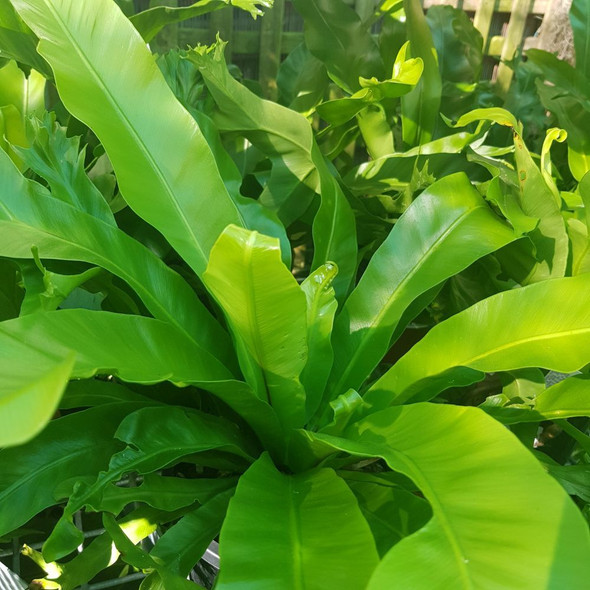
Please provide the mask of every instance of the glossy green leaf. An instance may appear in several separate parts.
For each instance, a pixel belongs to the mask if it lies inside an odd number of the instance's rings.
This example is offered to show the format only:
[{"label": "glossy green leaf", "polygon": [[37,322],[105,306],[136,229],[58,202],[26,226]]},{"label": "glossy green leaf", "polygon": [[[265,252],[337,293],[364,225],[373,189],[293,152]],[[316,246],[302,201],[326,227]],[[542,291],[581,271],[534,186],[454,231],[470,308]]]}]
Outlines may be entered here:
[{"label": "glossy green leaf", "polygon": [[531,232],[539,225],[539,219],[525,214],[520,204],[516,189],[513,185],[501,180],[501,173],[498,171],[498,175],[494,177],[487,187],[486,200],[496,205],[500,210],[503,215],[515,229],[518,233],[523,234]]},{"label": "glossy green leaf", "polygon": [[526,368],[501,374],[500,379],[502,383],[502,394],[511,399],[517,398],[521,400],[533,399],[535,397],[545,389],[545,376],[542,370],[535,368]]},{"label": "glossy green leaf", "polygon": [[20,447],[0,450],[0,525],[0,535],[10,532],[26,522],[40,511],[57,503],[54,492],[63,481],[96,474],[107,466],[111,455],[122,447],[113,438],[119,423],[125,416],[144,405],[135,403],[108,404],[80,412],[51,421],[36,438]]},{"label": "glossy green leaf", "polygon": [[438,181],[422,193],[409,207],[372,258],[358,285],[348,299],[336,323],[333,337],[335,356],[331,390],[332,398],[350,388],[358,388],[369,375],[388,350],[395,330],[406,311],[417,298],[482,257],[513,241],[517,236],[513,230],[496,216],[463,174],[455,174]]},{"label": "glossy green leaf", "polygon": [[565,586],[582,590],[590,573],[590,535],[583,517],[559,484],[550,478],[529,451],[505,428],[479,410],[473,408],[426,404],[414,404],[377,413],[351,427],[347,433],[348,440],[316,435],[318,439],[328,442],[336,449],[362,456],[382,457],[391,468],[411,478],[422,491],[432,507],[434,517],[425,527],[396,544],[386,555],[377,568],[368,586],[370,590],[379,590],[399,583],[416,590],[438,588],[517,588],[527,590]]},{"label": "glossy green leaf", "polygon": [[536,249],[535,253],[538,263],[530,275],[521,281],[525,284],[550,278],[563,277],[567,267],[569,251],[569,244],[564,221],[560,209],[561,204],[556,189],[548,185],[543,175],[533,160],[523,140],[519,135],[515,134],[514,140],[515,148],[515,157],[520,187],[520,203],[525,214],[539,219],[539,223],[536,229],[531,232],[530,237]]},{"label": "glossy green leaf", "polygon": [[378,158],[390,154],[394,152],[394,136],[384,108],[378,105],[369,105],[362,110],[357,115],[357,120],[360,132],[366,146],[368,154],[372,158]]},{"label": "glossy green leaf", "polygon": [[381,378],[372,387],[365,400],[380,408],[392,402],[398,404],[410,400],[422,400],[432,398],[449,387],[471,384],[482,379],[485,372],[508,371],[524,367],[541,367],[562,372],[574,372],[590,362],[590,312],[584,300],[590,284],[590,275],[586,274],[571,278],[556,279],[500,293],[482,301],[437,325]]},{"label": "glossy green leaf", "polygon": [[25,289],[25,296],[21,306],[20,315],[25,315],[39,311],[55,311],[73,291],[103,271],[98,268],[92,268],[78,274],[70,275],[62,275],[48,271],[37,258],[34,263],[28,262],[20,263],[23,285]]},{"label": "glossy green leaf", "polygon": [[536,422],[547,420],[563,420],[573,417],[590,416],[590,377],[582,375],[577,375],[568,378],[546,389],[542,388],[533,399],[525,399],[518,403],[514,403],[507,395],[493,396],[487,399],[480,407],[496,419],[504,424],[512,424]]},{"label": "glossy green leaf", "polygon": [[536,397],[534,403],[534,409],[548,419],[562,419],[577,416],[590,416],[590,379],[586,376],[574,376],[560,382],[547,389]]},{"label": "glossy green leaf", "polygon": [[111,225],[116,225],[113,215],[105,199],[85,173],[85,149],[80,151],[78,138],[67,137],[65,128],[56,123],[54,114],[45,113],[42,120],[34,118],[29,121],[30,146],[26,149],[17,150],[25,165],[47,181],[53,196]]},{"label": "glossy green leaf", "polygon": [[115,437],[128,444],[127,448],[112,457],[107,471],[101,473],[93,484],[79,484],[70,498],[61,518],[43,547],[43,556],[49,560],[58,559],[70,553],[81,541],[81,533],[73,524],[73,514],[85,506],[96,507],[102,503],[104,494],[110,484],[117,481],[126,473],[147,474],[176,463],[186,456],[212,449],[223,450],[243,458],[247,462],[255,451],[247,437],[241,434],[237,426],[220,418],[197,411],[170,406],[166,407],[143,408],[127,416],[116,430]]},{"label": "glossy green leaf", "polygon": [[303,18],[305,25],[305,43],[310,52],[325,65],[331,79],[351,94],[359,88],[359,77],[385,79],[386,75],[384,66],[376,43],[356,12],[348,5],[341,0],[294,0],[293,5]]},{"label": "glossy green leaf", "polygon": [[[267,456],[263,455],[241,478],[229,508],[220,536],[220,551],[221,567],[217,587],[221,590],[250,585],[254,579],[259,589],[291,588],[329,589],[339,590],[345,587],[350,590],[363,589],[378,561],[378,556],[370,530],[359,509],[353,494],[343,481],[330,468],[294,475],[284,475],[277,470]],[[248,542],[244,544],[244,534],[247,534]]]},{"label": "glossy green leaf", "polygon": [[307,362],[301,374],[301,381],[306,393],[306,415],[309,419],[318,408],[332,367],[333,355],[331,339],[334,317],[338,306],[334,290],[331,285],[338,270],[335,265],[328,263],[309,275],[302,284],[301,288],[305,294],[307,305],[307,337],[308,357]]},{"label": "glossy green leaf", "polygon": [[113,484],[108,485],[104,490],[99,504],[92,506],[97,511],[105,511],[117,515],[128,505],[134,502],[141,502],[157,509],[171,512],[198,502],[203,504],[229,488],[235,487],[236,480],[232,478],[204,479],[186,479],[175,477],[165,477],[153,474],[147,474],[138,487],[124,487]]},{"label": "glossy green leaf", "polygon": [[218,535],[227,511],[228,504],[235,491],[234,487],[217,495],[195,510],[189,513],[164,533],[156,543],[150,554],[154,558],[163,562],[172,572],[186,576],[203,555],[213,539]]},{"label": "glossy green leaf", "polygon": [[465,148],[481,135],[479,132],[473,133],[460,132],[424,144],[404,152],[398,152],[365,162],[354,168],[343,178],[348,189],[357,195],[379,195],[390,190],[401,190],[410,182],[416,169],[428,163],[428,168],[436,178],[441,178],[459,171],[464,172],[469,164],[463,156],[457,157]]},{"label": "glossy green leaf", "polygon": [[356,269],[356,255],[357,249],[354,216],[338,182],[332,175],[314,140],[310,123],[301,115],[274,103],[261,99],[235,80],[228,71],[223,58],[224,45],[219,43],[209,48],[198,48],[189,56],[198,66],[217,105],[213,118],[220,131],[237,132],[246,136],[249,141],[269,157],[273,164],[271,176],[260,198],[261,202],[275,212],[286,227],[302,215],[311,204],[316,194],[321,195],[321,202],[313,224],[314,250],[313,269],[329,262],[335,262],[340,270],[333,287],[340,298],[347,291]]},{"label": "glossy green leaf", "polygon": [[408,37],[410,44],[410,57],[422,59],[424,70],[421,80],[413,90],[402,98],[402,126],[404,143],[410,147],[416,146],[431,141],[437,122],[441,98],[442,84],[432,37],[419,0],[404,0],[404,8],[406,15],[406,25]]},{"label": "glossy green leaf", "polygon": [[37,53],[36,48],[38,41],[36,37],[17,14],[9,0],[0,0],[0,56],[10,58],[20,63],[26,64],[50,78],[51,72],[49,66],[41,56]]},{"label": "glossy green leaf", "polygon": [[[98,373],[117,376],[126,381],[141,383],[154,383],[169,380],[178,384],[199,383],[206,387],[205,382],[232,379],[231,374],[219,361],[204,349],[197,345],[171,324],[146,317],[76,309],[32,314],[1,323],[0,329],[3,339],[39,350],[50,350],[53,357],[64,358],[75,352],[75,360],[72,374],[73,378],[89,378]],[[7,371],[3,379],[6,384],[19,375],[18,364],[12,373],[7,366]]]},{"label": "glossy green leaf", "polygon": [[475,109],[464,114],[451,126],[456,127],[463,127],[475,122],[486,121],[491,121],[500,125],[511,127],[517,131],[519,131],[519,124],[515,117],[510,112],[505,109],[497,107],[490,107],[488,108],[483,108]]},{"label": "glossy green leaf", "polygon": [[103,267],[126,281],[139,295],[148,309],[155,317],[172,322],[222,358],[227,357],[227,336],[186,283],[150,251],[120,230],[57,199],[53,199],[41,185],[25,179],[18,171],[4,152],[0,151],[0,255],[18,258],[33,258],[32,248],[36,247],[41,258],[85,261]]},{"label": "glossy green leaf", "polygon": [[327,101],[318,106],[316,110],[323,119],[336,126],[343,124],[359,113],[368,106],[387,98],[397,98],[411,91],[414,86],[418,83],[423,72],[423,63],[421,59],[406,59],[407,49],[407,43],[400,50],[394,63],[392,75],[388,80],[380,81],[375,77],[368,79],[361,77],[359,81],[361,88],[349,97]]},{"label": "glossy green leaf", "polygon": [[524,142],[520,125],[511,113],[502,108],[487,108],[474,110],[460,117],[455,126],[460,127],[475,121],[487,120],[498,124],[513,127],[514,134],[515,159],[519,190],[519,205],[525,215],[540,221],[528,236],[535,248],[535,258],[514,278],[522,284],[527,284],[551,278],[563,277],[567,267],[569,252],[569,244],[564,220],[560,212],[561,200],[551,177],[538,168]]},{"label": "glossy green leaf", "polygon": [[[102,0],[82,4],[76,0],[13,0],[14,7],[40,38],[39,51],[52,66],[61,98],[69,111],[93,130],[102,142],[115,170],[121,192],[128,204],[142,217],[160,231],[198,274],[204,271],[211,246],[228,223],[241,224],[237,210],[227,194],[212,154],[195,121],[174,97],[141,37],[113,2]],[[141,100],[137,100],[137,89],[141,89]],[[214,196],[215,207],[209,206]]]},{"label": "glossy green leaf", "polygon": [[26,132],[26,122],[28,117],[35,115],[41,115],[44,109],[44,100],[45,80],[39,72],[32,69],[27,77],[14,61],[10,61],[0,68],[0,126],[2,133],[0,141],[0,147],[7,152],[16,164],[22,169],[24,165],[19,155],[13,146],[27,147],[29,142]]},{"label": "glossy green leaf", "polygon": [[73,353],[65,351],[61,353],[31,344],[24,338],[15,338],[10,332],[3,329],[8,322],[1,322],[0,327],[0,372],[2,376],[0,383],[0,447],[22,444],[31,439],[40,432],[54,414],[72,372],[74,362]]},{"label": "glossy green leaf", "polygon": [[220,237],[212,250],[209,265],[204,275],[205,283],[224,310],[236,339],[242,369],[247,379],[261,399],[269,401],[285,426],[303,426],[305,419],[305,393],[299,379],[307,358],[306,300],[291,272],[281,263],[279,241],[235,226],[229,226]]}]

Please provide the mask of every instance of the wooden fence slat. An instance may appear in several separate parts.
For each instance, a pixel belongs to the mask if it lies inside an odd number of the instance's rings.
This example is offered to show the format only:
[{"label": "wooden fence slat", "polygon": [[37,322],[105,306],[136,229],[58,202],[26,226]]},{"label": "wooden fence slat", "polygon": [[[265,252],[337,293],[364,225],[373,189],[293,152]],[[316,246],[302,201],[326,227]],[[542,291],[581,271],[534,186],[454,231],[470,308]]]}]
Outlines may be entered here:
[{"label": "wooden fence slat", "polygon": [[[288,0],[275,0],[275,8],[268,11],[255,27],[241,21],[242,13],[236,8],[229,8],[211,13],[208,18],[166,27],[154,42],[157,50],[164,50],[177,40],[181,47],[198,43],[212,43],[218,30],[222,39],[229,42],[226,52],[227,62],[233,59],[240,67],[245,66],[250,77],[257,75],[266,96],[272,97],[276,91],[275,80],[281,57],[291,52],[303,39],[303,33],[291,24],[292,16],[286,19],[285,14],[292,14],[292,6]],[[511,60],[519,46],[531,44],[531,38],[522,40],[529,14],[543,15],[550,0],[422,0],[425,9],[435,5],[446,4],[458,7],[474,15],[474,24],[484,38],[484,54],[496,59]],[[342,0],[356,10],[362,20],[367,20],[381,0]],[[511,13],[506,37],[500,36],[492,30],[494,15],[503,14],[505,18]],[[502,93],[509,85],[511,78],[511,68],[501,64],[499,68],[499,89]],[[151,5],[178,5],[180,0],[151,0]],[[136,0],[137,4],[147,5],[148,0]],[[189,5],[188,0],[183,0],[180,5]]]},{"label": "wooden fence slat", "polygon": [[272,9],[266,11],[261,23],[259,59],[259,80],[265,97],[275,101],[278,95],[278,91],[276,83],[276,79],[281,61],[284,11],[284,0],[274,0],[274,5]]},{"label": "wooden fence slat", "polygon": [[498,68],[498,74],[496,82],[496,87],[502,97],[507,94],[513,75],[513,70],[503,62],[512,60],[522,42],[527,18],[532,6],[532,0],[514,0],[513,7],[501,55],[501,62]]},{"label": "wooden fence slat", "polygon": [[493,16],[499,3],[499,0],[481,0],[475,14],[473,23],[476,29],[482,34],[483,40],[483,49],[486,53],[488,49],[488,37]]},{"label": "wooden fence slat", "polygon": [[233,35],[233,9],[223,9],[210,13],[210,22],[209,29],[211,38],[213,42],[218,32],[222,40],[228,42],[225,51],[225,56],[227,63],[231,62],[234,50]]},{"label": "wooden fence slat", "polygon": [[[162,29],[151,43],[156,49],[158,53],[164,53],[173,48],[178,47],[179,35],[179,28],[178,24],[173,24],[167,26]],[[178,7],[178,0],[151,0],[149,4],[149,8],[160,6]]]},{"label": "wooden fence slat", "polygon": [[356,12],[358,13],[362,21],[364,21],[372,15],[376,7],[376,3],[375,0],[356,0],[355,7]]}]

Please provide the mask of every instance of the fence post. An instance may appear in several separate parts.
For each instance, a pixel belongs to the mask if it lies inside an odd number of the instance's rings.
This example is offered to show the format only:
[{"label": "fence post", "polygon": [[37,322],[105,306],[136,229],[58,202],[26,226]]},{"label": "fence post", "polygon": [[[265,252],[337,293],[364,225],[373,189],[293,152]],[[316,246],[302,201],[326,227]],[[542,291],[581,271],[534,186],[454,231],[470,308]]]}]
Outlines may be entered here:
[{"label": "fence post", "polygon": [[356,0],[355,9],[362,21],[367,20],[373,13],[375,9],[375,0]]},{"label": "fence post", "polygon": [[494,13],[499,3],[499,0],[481,0],[475,14],[473,23],[475,28],[482,34],[483,40],[483,52],[486,53],[488,48],[488,37],[493,16]]},{"label": "fence post", "polygon": [[217,10],[211,13],[210,18],[210,35],[214,41],[218,32],[222,40],[228,42],[225,51],[225,60],[230,64],[232,57],[233,18],[233,7],[230,6],[221,10]]},{"label": "fence post", "polygon": [[513,75],[513,70],[504,62],[513,59],[517,50],[523,41],[523,36],[528,15],[532,6],[533,0],[513,0],[511,15],[501,54],[501,61],[498,70],[496,85],[499,95],[505,97],[508,91]]},{"label": "fence post", "polygon": [[284,0],[275,0],[273,8],[265,11],[265,14],[261,22],[259,60],[259,80],[265,97],[272,100],[276,100],[278,92],[276,83],[276,79],[281,60],[281,44],[283,28],[284,6]]},{"label": "fence post", "polygon": [[[174,48],[178,47],[178,24],[175,23],[165,26],[156,36],[152,43],[158,53],[164,53]],[[150,8],[160,6],[178,7],[178,0],[151,0],[149,6]]]}]

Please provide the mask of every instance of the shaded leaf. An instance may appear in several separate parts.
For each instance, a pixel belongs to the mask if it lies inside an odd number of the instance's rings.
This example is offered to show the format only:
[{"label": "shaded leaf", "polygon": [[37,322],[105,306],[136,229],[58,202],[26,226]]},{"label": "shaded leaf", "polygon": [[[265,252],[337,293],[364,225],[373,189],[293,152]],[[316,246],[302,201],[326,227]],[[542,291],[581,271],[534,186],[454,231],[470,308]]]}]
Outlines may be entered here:
[{"label": "shaded leaf", "polygon": [[267,8],[272,7],[272,0],[201,0],[191,5],[178,7],[170,6],[155,6],[130,17],[131,21],[147,43],[151,41],[164,26],[177,23],[206,14],[225,7],[235,6],[249,12],[255,18],[262,15],[263,11],[258,7]]},{"label": "shaded leaf", "polygon": [[359,88],[359,77],[370,78],[374,76],[380,79],[385,79],[385,69],[376,43],[356,12],[341,0],[294,0],[293,4],[305,21],[305,43],[310,52],[325,65],[331,79],[351,94]]},{"label": "shaded leaf", "polygon": [[105,405],[69,415],[50,422],[42,433],[28,443],[17,448],[0,450],[0,506],[0,535],[16,529],[42,510],[57,503],[61,498],[54,498],[54,491],[64,480],[95,475],[107,466],[111,455],[121,448],[121,444],[114,440],[114,434],[120,422],[125,416],[144,405],[135,403],[122,403]]}]

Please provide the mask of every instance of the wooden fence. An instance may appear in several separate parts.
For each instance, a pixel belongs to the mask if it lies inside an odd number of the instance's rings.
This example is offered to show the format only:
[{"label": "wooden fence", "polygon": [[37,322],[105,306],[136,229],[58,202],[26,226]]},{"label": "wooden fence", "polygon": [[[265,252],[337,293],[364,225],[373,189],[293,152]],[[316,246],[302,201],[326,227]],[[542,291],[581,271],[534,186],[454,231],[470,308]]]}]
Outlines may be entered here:
[{"label": "wooden fence", "polygon": [[[290,0],[274,0],[274,8],[266,11],[265,17],[254,20],[245,12],[238,9],[218,11],[167,27],[157,40],[161,49],[176,45],[183,46],[201,43],[212,43],[218,31],[223,39],[229,41],[227,58],[240,67],[246,77],[259,80],[265,93],[272,95],[274,83],[281,59],[303,40],[303,20],[294,9]],[[498,64],[502,61],[511,59],[522,46],[529,47],[534,45],[534,35],[551,0],[422,0],[425,9],[438,4],[445,4],[466,10],[483,37],[486,60],[483,77],[496,79],[502,90],[508,87],[512,73],[510,69]],[[343,0],[354,8],[362,18],[369,16],[380,0]],[[135,0],[138,10],[160,4],[186,6],[193,4],[195,0]]]}]

